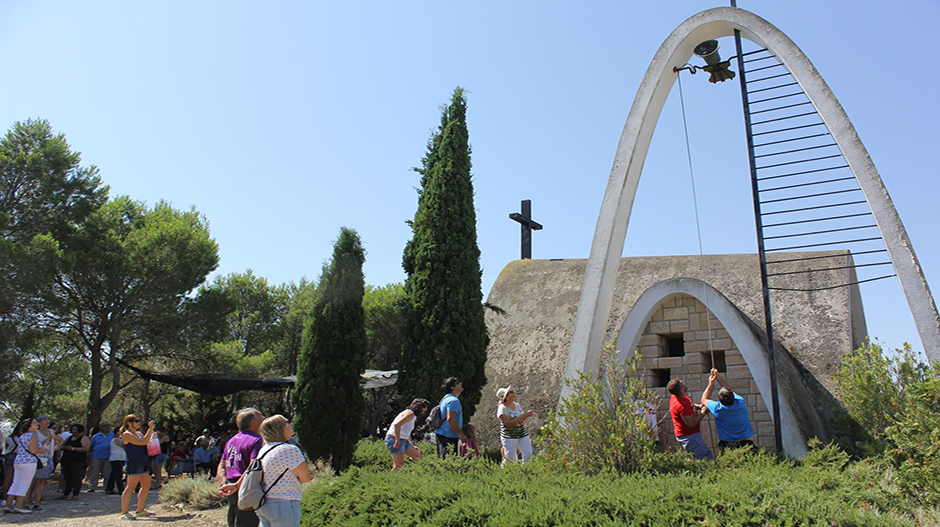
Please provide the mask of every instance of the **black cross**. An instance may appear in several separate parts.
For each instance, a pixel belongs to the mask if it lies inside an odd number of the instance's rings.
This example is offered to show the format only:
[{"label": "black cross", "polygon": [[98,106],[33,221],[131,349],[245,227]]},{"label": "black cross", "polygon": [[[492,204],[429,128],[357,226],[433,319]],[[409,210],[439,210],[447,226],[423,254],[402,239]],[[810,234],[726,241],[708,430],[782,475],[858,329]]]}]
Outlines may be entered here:
[{"label": "black cross", "polygon": [[531,230],[540,230],[544,227],[531,219],[531,200],[521,200],[522,213],[510,213],[509,218],[521,224],[521,259],[531,259]]}]

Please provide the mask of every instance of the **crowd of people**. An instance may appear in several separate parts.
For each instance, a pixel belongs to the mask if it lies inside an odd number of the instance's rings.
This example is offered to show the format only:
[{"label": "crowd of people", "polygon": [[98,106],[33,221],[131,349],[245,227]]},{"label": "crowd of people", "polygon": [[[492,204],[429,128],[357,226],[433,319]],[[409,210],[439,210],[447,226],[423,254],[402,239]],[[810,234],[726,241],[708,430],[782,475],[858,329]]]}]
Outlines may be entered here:
[{"label": "crowd of people", "polygon": [[[130,520],[150,515],[145,506],[149,491],[161,487],[165,470],[169,475],[206,473],[218,478],[220,496],[227,498],[229,527],[299,527],[300,519],[301,484],[315,477],[298,445],[291,423],[281,414],[265,418],[258,409],[246,408],[236,413],[237,434],[206,430],[190,442],[181,431],[172,438],[158,429],[156,420],[145,424],[134,413],[126,416],[116,434],[105,420],[89,435],[82,424],[70,424],[64,432],[46,416],[21,420],[3,444],[3,491],[6,498],[5,513],[28,514],[42,509],[44,488],[59,466],[58,499],[77,500],[85,481],[89,492],[99,491],[99,479],[106,494],[120,494],[121,519]],[[666,385],[671,396],[669,410],[679,446],[699,459],[713,459],[713,453],[702,438],[700,423],[706,415],[713,414],[721,448],[753,447],[753,432],[744,400],[714,368],[698,405],[693,402],[685,382],[675,378]],[[392,420],[385,435],[385,443],[392,457],[392,471],[402,468],[407,458],[420,461],[421,452],[411,435],[421,420],[430,423],[439,458],[455,455],[473,458],[481,456],[474,426],[464,421],[461,399],[463,385],[456,377],[450,377],[441,382],[442,399],[433,409],[428,399],[416,398]],[[524,423],[536,413],[522,408],[513,385],[497,389],[498,404],[495,415],[499,425],[502,463],[527,462],[533,455],[532,443]],[[269,478],[264,480],[265,499],[255,511],[239,509],[239,491],[252,462],[257,459]],[[650,425],[652,442],[661,443],[654,406],[643,403],[638,408]],[[716,400],[710,399],[716,384],[720,386]],[[135,515],[129,510],[136,492]]]}]

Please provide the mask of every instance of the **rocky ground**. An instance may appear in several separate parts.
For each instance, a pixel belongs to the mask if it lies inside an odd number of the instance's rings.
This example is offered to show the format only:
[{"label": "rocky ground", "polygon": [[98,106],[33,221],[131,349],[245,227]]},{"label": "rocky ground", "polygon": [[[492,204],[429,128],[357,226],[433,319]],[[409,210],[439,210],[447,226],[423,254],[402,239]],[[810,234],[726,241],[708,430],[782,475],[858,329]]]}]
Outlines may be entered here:
[{"label": "rocky ground", "polygon": [[[4,514],[0,517],[0,524],[34,524],[46,527],[115,527],[131,525],[143,525],[185,527],[226,527],[226,510],[221,508],[204,511],[194,511],[182,507],[158,504],[158,491],[150,491],[147,501],[147,508],[155,514],[146,518],[141,518],[133,522],[120,520],[120,495],[109,495],[99,491],[91,493],[82,492],[79,497],[79,501],[67,501],[51,499],[59,494],[46,490],[46,504],[42,506],[42,510],[26,515]],[[136,497],[131,501],[131,510],[135,511]]]}]

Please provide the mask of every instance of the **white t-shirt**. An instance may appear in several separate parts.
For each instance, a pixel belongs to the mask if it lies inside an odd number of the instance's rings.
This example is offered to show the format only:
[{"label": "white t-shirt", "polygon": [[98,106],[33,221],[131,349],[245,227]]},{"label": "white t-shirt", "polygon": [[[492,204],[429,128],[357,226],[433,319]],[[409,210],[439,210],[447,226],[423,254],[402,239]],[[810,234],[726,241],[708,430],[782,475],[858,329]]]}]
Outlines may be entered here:
[{"label": "white t-shirt", "polygon": [[528,436],[527,432],[522,422],[512,427],[507,427],[504,422],[499,417],[505,415],[511,419],[515,419],[521,416],[525,413],[520,405],[516,400],[511,408],[503,404],[499,404],[497,412],[497,419],[500,419],[500,433],[501,437],[518,439]]},{"label": "white t-shirt", "polygon": [[[264,472],[263,488],[268,491],[267,498],[276,499],[300,501],[302,497],[301,485],[293,469],[306,461],[304,456],[298,447],[287,443],[265,443],[260,450],[257,457],[265,456],[261,461]],[[284,474],[274,487],[269,486],[274,483],[283,472]],[[273,449],[268,455],[264,454]]]},{"label": "white t-shirt", "polygon": [[54,433],[51,429],[47,429],[45,433],[40,430],[36,431],[39,443],[38,447],[41,449],[46,447],[46,452],[38,454],[38,456],[42,461],[44,466],[50,466],[54,452],[55,442],[51,437]]},{"label": "white t-shirt", "polygon": [[[416,424],[417,418],[413,416],[413,418],[401,424],[399,438],[411,441],[411,434]],[[387,433],[387,436],[395,437],[395,432],[394,425],[409,415],[414,415],[411,410],[406,409],[399,413],[393,421]]]},{"label": "white t-shirt", "polygon": [[122,442],[120,437],[115,437],[110,444],[110,452],[109,461],[126,461],[126,453]]}]

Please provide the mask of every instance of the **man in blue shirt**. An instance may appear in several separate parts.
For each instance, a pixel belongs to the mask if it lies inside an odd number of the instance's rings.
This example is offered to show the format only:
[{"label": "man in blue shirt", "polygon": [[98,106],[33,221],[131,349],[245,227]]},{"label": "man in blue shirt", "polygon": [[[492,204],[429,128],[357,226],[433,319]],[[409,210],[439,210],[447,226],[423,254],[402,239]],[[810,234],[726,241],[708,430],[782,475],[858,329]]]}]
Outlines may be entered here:
[{"label": "man in blue shirt", "polygon": [[98,433],[91,437],[89,450],[91,453],[91,462],[89,476],[89,487],[88,492],[93,492],[97,486],[99,474],[102,478],[102,483],[106,482],[110,474],[110,444],[115,436],[108,421],[103,421],[99,424],[100,430]]},{"label": "man in blue shirt", "polygon": [[438,456],[442,458],[446,456],[448,450],[453,450],[456,455],[459,441],[467,441],[467,438],[463,432],[462,405],[458,398],[463,390],[462,384],[456,377],[451,377],[444,380],[441,388],[445,394],[440,403],[441,414],[444,419],[443,424],[435,430]]},{"label": "man in blue shirt", "polygon": [[[743,397],[734,393],[730,386],[720,375],[717,369],[712,369],[708,386],[703,393],[701,402],[714,416],[719,439],[719,449],[743,447],[741,446],[753,447],[752,437],[754,433],[749,421],[748,411]],[[721,385],[717,401],[710,400],[711,392],[716,381]]]}]

